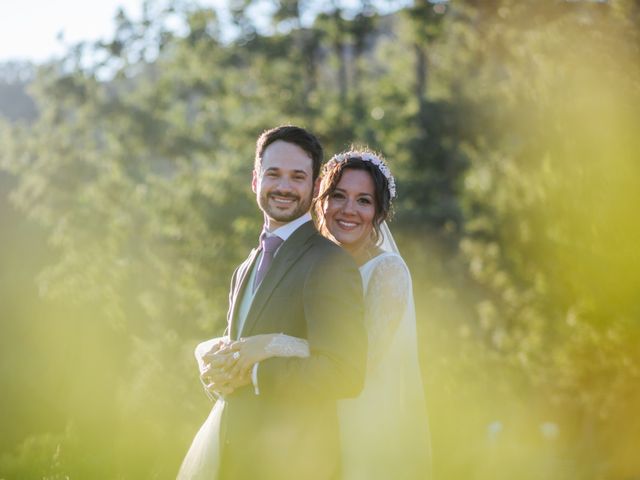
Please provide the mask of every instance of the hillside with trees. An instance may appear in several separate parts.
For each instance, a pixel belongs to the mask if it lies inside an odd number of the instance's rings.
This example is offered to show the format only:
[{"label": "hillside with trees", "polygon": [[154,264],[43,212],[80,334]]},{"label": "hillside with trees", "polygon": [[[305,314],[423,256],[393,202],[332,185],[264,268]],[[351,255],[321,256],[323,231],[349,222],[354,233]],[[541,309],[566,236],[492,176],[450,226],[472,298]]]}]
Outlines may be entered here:
[{"label": "hillside with trees", "polygon": [[249,186],[256,138],[264,129],[283,123],[299,124],[318,134],[329,154],[361,142],[383,152],[396,176],[399,194],[391,227],[413,275],[422,370],[430,415],[435,479],[627,480],[640,477],[638,405],[640,401],[640,226],[638,220],[640,164],[640,1],[479,0],[391,2],[269,1],[269,17],[251,15],[259,1],[229,1],[230,27],[217,11],[191,2],[146,1],[143,17],[134,20],[121,11],[115,15],[112,39],[73,46],[63,58],[33,67],[4,66],[0,81],[0,359],[1,413],[0,478],[174,479],[179,463],[210,405],[200,386],[192,351],[197,343],[224,330],[230,273],[256,243],[262,219]]}]

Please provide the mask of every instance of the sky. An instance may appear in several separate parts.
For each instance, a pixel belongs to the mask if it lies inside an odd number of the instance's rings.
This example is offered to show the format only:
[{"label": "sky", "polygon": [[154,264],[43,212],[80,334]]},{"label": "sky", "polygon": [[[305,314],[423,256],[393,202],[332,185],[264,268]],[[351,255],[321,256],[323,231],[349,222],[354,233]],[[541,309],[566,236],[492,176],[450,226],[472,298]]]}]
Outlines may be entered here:
[{"label": "sky", "polygon": [[[82,41],[92,41],[111,38],[114,28],[114,17],[119,7],[123,8],[129,18],[137,19],[141,17],[143,0],[0,0],[0,63],[15,60],[25,60],[37,63],[43,62],[54,56],[59,56],[68,51],[69,46]],[[228,15],[226,11],[227,0],[191,0],[202,6],[212,6],[216,8],[220,19],[224,22]],[[269,9],[272,2],[266,0],[256,2],[257,7],[253,11],[254,20],[259,24],[264,15]],[[408,0],[373,0],[380,11],[393,10],[393,5],[399,6]],[[347,9],[359,5],[360,0],[336,0]],[[310,2],[317,10],[332,4],[321,0]],[[162,0],[151,0],[163,4]],[[59,37],[62,32],[62,41]],[[442,0],[430,0],[436,2]]]},{"label": "sky", "polygon": [[[109,38],[114,28],[113,19],[119,7],[123,7],[128,16],[136,19],[141,16],[143,0],[0,0],[0,62],[15,60],[27,60],[35,62],[41,62],[67,51],[66,46],[85,40],[97,40],[103,38]],[[212,5],[219,4],[224,0],[199,0],[200,5]],[[58,38],[60,31],[64,34],[62,43]]]}]

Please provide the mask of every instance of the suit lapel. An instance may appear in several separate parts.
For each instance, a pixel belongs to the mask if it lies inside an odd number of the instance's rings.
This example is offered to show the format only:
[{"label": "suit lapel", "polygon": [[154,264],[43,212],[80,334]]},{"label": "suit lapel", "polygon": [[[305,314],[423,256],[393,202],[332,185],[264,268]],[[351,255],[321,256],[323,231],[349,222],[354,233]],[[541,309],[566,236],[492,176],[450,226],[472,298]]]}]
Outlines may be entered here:
[{"label": "suit lapel", "polygon": [[309,221],[301,226],[283,243],[270,268],[257,290],[250,309],[244,323],[242,334],[246,336],[250,333],[276,287],[287,272],[303,254],[307,251],[310,246],[308,239],[316,232],[313,222]]},{"label": "suit lapel", "polygon": [[243,262],[238,271],[238,279],[235,283],[235,288],[232,294],[231,309],[229,320],[229,330],[231,338],[238,338],[236,330],[238,309],[250,275],[253,265],[259,253],[259,249],[254,248],[250,253],[248,258]]}]

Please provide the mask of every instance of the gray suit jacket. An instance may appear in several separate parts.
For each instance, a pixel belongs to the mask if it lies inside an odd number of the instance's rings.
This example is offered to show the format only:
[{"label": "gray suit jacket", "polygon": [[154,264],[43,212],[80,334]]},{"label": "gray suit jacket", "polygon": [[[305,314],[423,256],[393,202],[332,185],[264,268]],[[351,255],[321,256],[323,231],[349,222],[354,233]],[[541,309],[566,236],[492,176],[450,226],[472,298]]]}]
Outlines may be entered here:
[{"label": "gray suit jacket", "polygon": [[[278,479],[337,479],[340,471],[340,451],[336,404],[337,399],[356,396],[362,388],[366,365],[366,334],[363,322],[364,311],[361,278],[356,265],[349,255],[317,232],[311,221],[297,229],[282,245],[255,296],[245,321],[242,336],[270,333],[281,333],[309,340],[310,357],[277,357],[261,362],[259,369],[260,396],[255,394],[251,386],[241,388],[228,397],[222,422],[221,437],[221,480]],[[237,309],[257,254],[255,249],[235,272],[231,283],[228,328],[232,339],[237,337]]]}]

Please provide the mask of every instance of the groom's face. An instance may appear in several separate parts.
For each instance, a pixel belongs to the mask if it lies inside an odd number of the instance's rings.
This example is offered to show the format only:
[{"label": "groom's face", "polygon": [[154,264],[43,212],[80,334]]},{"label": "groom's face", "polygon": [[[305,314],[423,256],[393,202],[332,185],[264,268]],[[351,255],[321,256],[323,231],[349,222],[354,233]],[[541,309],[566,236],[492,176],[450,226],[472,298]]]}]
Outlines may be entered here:
[{"label": "groom's face", "polygon": [[294,144],[279,140],[272,143],[264,150],[259,170],[253,172],[252,189],[256,194],[258,203],[265,216],[268,229],[272,230],[298,218],[309,211],[315,191],[312,172],[312,159],[304,150]]}]

